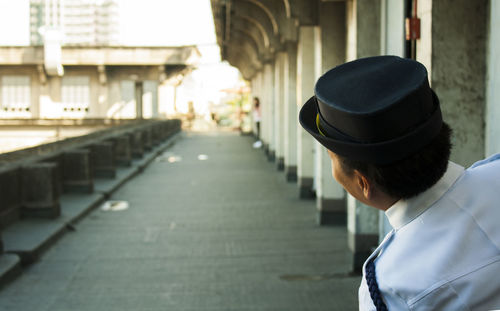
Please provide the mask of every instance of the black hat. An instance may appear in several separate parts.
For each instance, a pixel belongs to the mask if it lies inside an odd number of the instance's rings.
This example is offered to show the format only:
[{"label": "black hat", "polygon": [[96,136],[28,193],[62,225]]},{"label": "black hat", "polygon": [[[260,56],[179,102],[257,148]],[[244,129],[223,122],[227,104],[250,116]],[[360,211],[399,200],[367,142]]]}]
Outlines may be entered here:
[{"label": "black hat", "polygon": [[308,132],[325,147],[338,155],[356,160],[379,165],[386,165],[405,158],[419,151],[439,133],[442,123],[442,119],[438,98],[429,86],[426,68],[418,62],[394,56],[377,56],[357,60],[343,64],[332,69],[319,78],[315,86],[315,95],[304,104],[300,112],[299,121]]}]

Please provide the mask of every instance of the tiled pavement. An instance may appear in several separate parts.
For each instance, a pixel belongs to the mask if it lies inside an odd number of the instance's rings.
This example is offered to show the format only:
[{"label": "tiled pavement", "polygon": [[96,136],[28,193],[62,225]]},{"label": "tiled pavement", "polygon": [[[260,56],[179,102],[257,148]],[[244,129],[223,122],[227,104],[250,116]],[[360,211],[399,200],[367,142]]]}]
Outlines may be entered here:
[{"label": "tiled pavement", "polygon": [[267,161],[261,150],[252,149],[252,139],[232,133],[213,133],[203,134],[187,133],[171,148],[113,195],[112,200],[125,200],[130,204],[128,209],[117,211],[96,210],[76,225],[75,231],[67,234],[46,252],[39,261],[26,269],[20,277],[0,292],[0,310],[71,310],[194,310],[298,310],[357,310],[357,288],[361,278],[349,276],[350,263],[347,248],[345,227],[319,227],[315,222],[315,201],[300,201],[296,184],[286,182],[284,174],[276,170],[276,165]]}]

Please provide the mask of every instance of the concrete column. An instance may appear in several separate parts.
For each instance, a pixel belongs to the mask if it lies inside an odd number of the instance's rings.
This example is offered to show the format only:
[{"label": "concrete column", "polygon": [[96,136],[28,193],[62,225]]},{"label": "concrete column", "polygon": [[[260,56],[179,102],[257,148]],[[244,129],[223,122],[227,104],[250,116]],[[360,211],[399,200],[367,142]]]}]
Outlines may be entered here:
[{"label": "concrete column", "polygon": [[[115,162],[117,166],[131,166],[131,137],[125,134],[114,138],[112,140],[114,144],[114,156]],[[160,132],[159,135],[162,136]],[[161,136],[160,138],[161,141]]]},{"label": "concrete column", "polygon": [[[352,0],[347,3],[346,13],[347,19],[347,61],[355,60],[355,59],[377,55],[380,53],[380,1],[376,0]],[[378,244],[379,228],[379,211],[375,208],[364,205],[349,194],[347,194],[347,214],[348,246],[353,255],[353,271],[360,272],[364,262]]]},{"label": "concrete column", "polygon": [[367,206],[358,201],[353,197],[349,195],[347,200],[348,210],[348,221],[347,226],[348,230],[348,234],[347,238],[348,242],[348,246],[353,255],[353,271],[360,272],[364,262],[366,260],[378,243],[378,232],[379,228],[378,219],[379,219],[377,210],[373,207]]},{"label": "concrete column", "polygon": [[487,65],[486,106],[485,121],[486,123],[485,152],[487,156],[500,152],[500,124],[498,121],[500,118],[500,61],[500,55],[498,52],[500,49],[500,21],[498,17],[500,16],[500,3],[495,0],[490,0],[489,25],[489,38],[487,54]]},{"label": "concrete column", "polygon": [[144,147],[142,139],[142,133],[139,131],[134,131],[131,133],[129,133],[131,140],[131,147],[132,157],[135,158],[142,158],[142,157],[144,153]]},{"label": "concrete column", "polygon": [[275,152],[274,127],[273,123],[274,119],[274,73],[273,64],[267,62],[264,66],[264,100],[261,100],[264,109],[263,111],[263,115],[265,122],[265,128],[263,132],[265,133],[266,144],[265,147],[266,152],[270,161],[275,161]]},{"label": "concrete column", "polygon": [[146,127],[145,127],[140,130],[141,134],[141,139],[143,143],[143,146],[144,150],[148,151],[152,150],[152,132],[150,127],[148,126]]},{"label": "concrete column", "polygon": [[136,117],[137,119],[141,119],[144,117],[143,112],[144,114],[143,107],[143,101],[144,85],[143,81],[136,81],[134,85],[136,110]]},{"label": "concrete column", "polygon": [[154,146],[158,146],[161,142],[160,133],[160,129],[159,124],[156,123],[151,126],[152,141],[152,145]]},{"label": "concrete column", "polygon": [[267,100],[267,87],[266,82],[267,82],[265,65],[261,72],[261,81],[262,83],[260,103],[262,116],[261,117],[261,140],[263,143],[263,149],[267,155],[269,151],[268,123],[269,115],[270,114],[269,107],[269,103]]},{"label": "concrete column", "polygon": [[276,149],[276,159],[277,167],[280,171],[284,170],[284,100],[284,95],[285,91],[284,86],[285,74],[285,64],[286,52],[277,52],[274,69],[275,78],[274,83],[274,105],[275,109],[274,118],[274,137]]},{"label": "concrete column", "polygon": [[291,181],[292,182],[297,180],[297,128],[298,124],[297,111],[297,44],[294,42],[288,42],[286,45],[286,51],[287,51],[284,64],[285,65],[284,96],[284,126],[285,130],[284,143],[285,173],[287,181]]},{"label": "concrete column", "polygon": [[404,31],[405,15],[405,5],[404,1],[398,0],[381,0],[381,27],[380,31],[381,41],[380,45],[381,49],[381,54],[394,55],[404,57],[404,53],[405,35]]},{"label": "concrete column", "polygon": [[[404,57],[404,50],[405,38],[404,30],[405,12],[404,1],[398,0],[381,0],[380,17],[381,22],[380,25],[380,52],[384,55],[394,55]],[[379,241],[381,241],[386,234],[392,229],[384,212],[380,211],[379,214]]]},{"label": "concrete column", "polygon": [[108,91],[109,93],[108,79],[106,71],[106,66],[102,65],[97,66],[98,78],[98,82],[96,86],[98,91],[97,100],[97,107],[91,107],[91,114],[95,115],[96,117],[103,118],[107,117],[108,104],[109,100],[109,96]]},{"label": "concrete column", "polygon": [[22,194],[22,205],[21,214],[23,217],[50,218],[55,218],[59,216],[61,212],[59,200],[59,191],[56,176],[57,178],[56,168],[57,164],[53,163],[35,163],[24,166],[21,171],[22,180],[21,184]]},{"label": "concrete column", "polygon": [[143,117],[146,118],[157,118],[159,114],[158,95],[158,82],[153,80],[148,80],[143,82],[143,93],[142,97]]},{"label": "concrete column", "polygon": [[[299,29],[299,34],[297,50],[297,68],[296,89],[297,111],[299,111],[303,105],[310,97],[314,95],[314,86],[316,79],[319,74],[319,65],[320,57],[317,57],[320,47],[319,40],[314,40],[320,36],[320,28],[316,26],[301,26]],[[313,186],[314,174],[314,139],[301,126],[297,126],[297,178],[299,190],[299,197],[303,199],[315,197]],[[298,112],[296,117],[298,119]]]},{"label": "concrete column", "polygon": [[0,169],[0,198],[1,196],[0,205],[0,228],[4,228],[8,225],[19,219],[22,199],[21,196],[21,175],[19,169],[5,168]]},{"label": "concrete column", "polygon": [[63,154],[63,188],[65,192],[69,192],[92,193],[94,188],[90,155],[90,151],[86,149],[76,149],[74,150],[68,151]]},{"label": "concrete column", "polygon": [[93,169],[93,173],[95,177],[112,178],[116,177],[116,170],[114,158],[114,143],[110,141],[105,142],[98,142],[93,144],[89,146],[91,153],[91,161]]},{"label": "concrete column", "polygon": [[432,76],[432,4],[433,0],[418,0],[418,8],[417,15],[420,19],[421,23],[420,29],[421,35],[420,39],[417,41],[416,50],[416,60],[423,64],[427,69],[429,78]]},{"label": "concrete column", "polygon": [[[322,225],[325,224],[338,224],[345,225],[347,220],[347,209],[344,189],[332,178],[331,161],[325,148],[317,142],[315,142],[315,148],[316,172],[315,177],[318,214],[318,223]],[[345,2],[322,2],[320,5],[320,19],[321,34],[319,39],[321,43],[321,72],[323,73],[336,66],[345,62],[346,46],[346,6]]]},{"label": "concrete column", "polygon": [[486,74],[486,41],[487,35],[488,5],[486,1],[446,0],[432,2],[432,86],[440,100],[444,120],[451,126],[454,132],[452,143],[454,147],[451,156],[451,160],[467,167],[476,161],[484,157],[485,136],[484,131],[486,88],[485,78]]}]

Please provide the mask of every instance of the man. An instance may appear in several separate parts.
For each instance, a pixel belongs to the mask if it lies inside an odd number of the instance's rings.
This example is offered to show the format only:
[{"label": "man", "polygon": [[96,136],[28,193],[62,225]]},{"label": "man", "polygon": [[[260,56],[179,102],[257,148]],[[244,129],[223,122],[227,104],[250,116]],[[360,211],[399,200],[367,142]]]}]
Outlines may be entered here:
[{"label": "man", "polygon": [[359,291],[360,310],[485,310],[500,309],[500,201],[500,153],[478,163],[467,169],[448,161],[451,147],[450,140],[451,129],[442,120],[438,97],[429,87],[426,68],[418,62],[393,56],[380,56],[361,59],[341,65],[325,73],[315,84],[315,95],[302,107],[299,118],[302,126],[327,149],[331,159],[333,177],[354,197],[364,203],[384,211],[393,229],[365,263],[363,269],[363,279]]}]

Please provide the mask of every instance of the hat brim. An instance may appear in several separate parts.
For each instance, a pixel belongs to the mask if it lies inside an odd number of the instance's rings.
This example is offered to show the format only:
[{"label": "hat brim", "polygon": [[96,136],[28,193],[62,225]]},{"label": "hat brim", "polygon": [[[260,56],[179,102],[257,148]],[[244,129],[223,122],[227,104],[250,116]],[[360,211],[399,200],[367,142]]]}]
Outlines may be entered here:
[{"label": "hat brim", "polygon": [[370,163],[378,165],[387,165],[411,156],[420,150],[426,145],[439,133],[442,123],[442,118],[437,96],[432,92],[436,108],[430,117],[422,124],[403,136],[391,140],[374,143],[361,143],[344,141],[324,136],[319,131],[316,124],[316,119],[318,111],[316,99],[313,95],[302,107],[299,114],[299,121],[303,128],[315,138],[318,142],[331,151],[343,157],[346,157],[358,161]]}]

